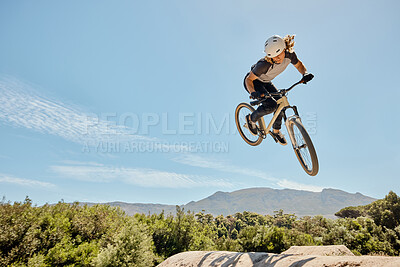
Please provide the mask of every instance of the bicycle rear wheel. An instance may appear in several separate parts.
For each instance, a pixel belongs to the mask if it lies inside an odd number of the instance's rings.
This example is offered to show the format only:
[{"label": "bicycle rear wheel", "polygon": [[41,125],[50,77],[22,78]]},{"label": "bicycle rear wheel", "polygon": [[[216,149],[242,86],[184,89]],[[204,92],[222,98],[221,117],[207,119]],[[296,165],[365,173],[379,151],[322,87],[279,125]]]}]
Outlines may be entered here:
[{"label": "bicycle rear wheel", "polygon": [[[246,103],[242,103],[237,106],[237,107],[235,111],[235,119],[237,128],[240,134],[244,141],[250,145],[255,146],[259,145],[262,141],[263,139],[261,136],[252,134],[248,128],[246,117],[249,113],[250,114],[255,111],[253,107]],[[257,127],[260,128],[259,126],[259,122],[257,122]]]},{"label": "bicycle rear wheel", "polygon": [[299,117],[293,117],[288,119],[287,129],[288,129],[289,136],[293,145],[293,148],[298,159],[305,172],[311,176],[315,176],[319,170],[319,165],[317,155],[313,144],[310,138]]}]

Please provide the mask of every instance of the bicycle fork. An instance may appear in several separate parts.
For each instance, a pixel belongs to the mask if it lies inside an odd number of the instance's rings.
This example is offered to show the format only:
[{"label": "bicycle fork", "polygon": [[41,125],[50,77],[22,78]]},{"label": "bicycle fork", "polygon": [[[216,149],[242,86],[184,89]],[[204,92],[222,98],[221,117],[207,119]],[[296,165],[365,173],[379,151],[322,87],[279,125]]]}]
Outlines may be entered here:
[{"label": "bicycle fork", "polygon": [[[297,145],[297,144],[293,131],[290,131],[289,127],[290,121],[295,120],[299,120],[301,124],[302,123],[296,106],[288,106],[284,108],[283,116],[285,123],[286,128],[290,139],[293,147],[293,149],[297,150],[299,148],[295,146]],[[288,109],[291,108],[295,114],[288,117],[286,115],[286,110]]]}]

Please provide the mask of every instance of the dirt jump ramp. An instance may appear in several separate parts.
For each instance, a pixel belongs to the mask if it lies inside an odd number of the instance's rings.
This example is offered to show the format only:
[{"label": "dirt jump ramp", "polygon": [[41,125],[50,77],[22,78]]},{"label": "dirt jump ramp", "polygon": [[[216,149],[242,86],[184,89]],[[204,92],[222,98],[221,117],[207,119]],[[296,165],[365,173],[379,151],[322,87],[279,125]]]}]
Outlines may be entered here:
[{"label": "dirt jump ramp", "polygon": [[345,267],[349,266],[388,267],[400,267],[400,257],[374,256],[355,256],[346,246],[295,246],[280,254],[256,252],[245,253],[221,251],[193,251],[180,253],[172,256],[157,266],[162,267],[204,267],[208,266],[223,267],[245,267],[254,266],[259,267],[263,266],[270,267],[305,267],[309,266],[322,267]]}]

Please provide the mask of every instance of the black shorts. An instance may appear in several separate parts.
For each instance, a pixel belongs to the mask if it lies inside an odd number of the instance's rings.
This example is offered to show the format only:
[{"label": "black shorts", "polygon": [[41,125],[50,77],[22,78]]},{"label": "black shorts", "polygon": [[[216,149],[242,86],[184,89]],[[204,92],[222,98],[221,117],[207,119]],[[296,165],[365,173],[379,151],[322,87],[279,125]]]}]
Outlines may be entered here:
[{"label": "black shorts", "polygon": [[[264,93],[271,93],[278,92],[277,88],[274,86],[272,82],[266,82],[266,83],[256,79],[256,80],[253,81],[253,83],[255,91],[261,92]],[[248,89],[247,88],[245,80],[250,73],[246,73],[248,74],[246,75],[243,82],[245,90],[249,93],[250,93]]]}]

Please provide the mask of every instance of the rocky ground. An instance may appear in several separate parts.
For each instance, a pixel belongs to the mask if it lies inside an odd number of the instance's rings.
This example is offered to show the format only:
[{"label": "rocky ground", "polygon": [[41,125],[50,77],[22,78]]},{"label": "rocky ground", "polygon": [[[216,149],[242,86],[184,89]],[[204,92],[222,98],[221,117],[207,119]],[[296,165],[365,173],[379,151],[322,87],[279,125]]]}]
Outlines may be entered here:
[{"label": "rocky ground", "polygon": [[172,266],[179,267],[203,267],[207,266],[236,267],[260,266],[287,267],[313,266],[324,267],[366,266],[393,267],[400,267],[400,257],[374,256],[355,256],[346,246],[295,246],[280,254],[256,252],[252,253],[246,253],[219,251],[197,251],[185,252],[174,255],[157,266],[162,267]]}]

